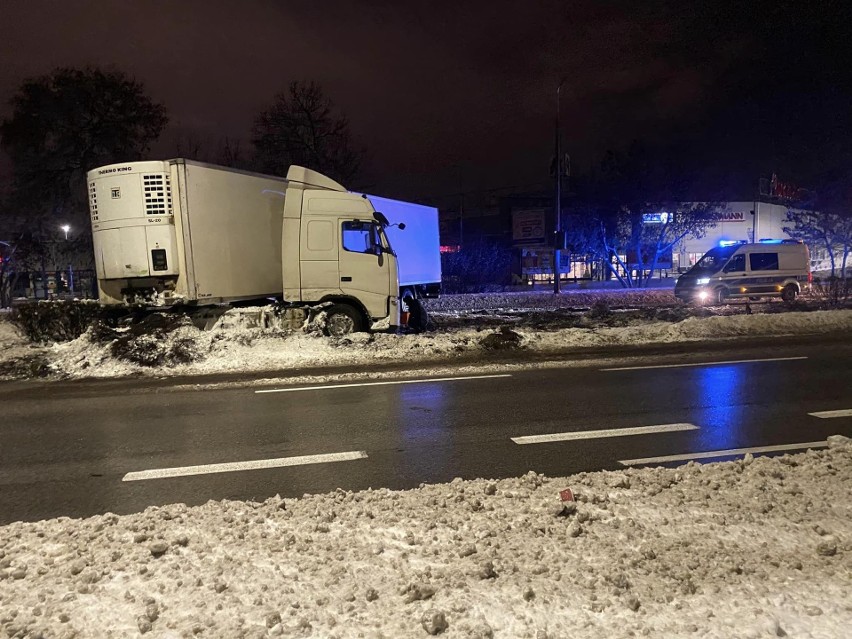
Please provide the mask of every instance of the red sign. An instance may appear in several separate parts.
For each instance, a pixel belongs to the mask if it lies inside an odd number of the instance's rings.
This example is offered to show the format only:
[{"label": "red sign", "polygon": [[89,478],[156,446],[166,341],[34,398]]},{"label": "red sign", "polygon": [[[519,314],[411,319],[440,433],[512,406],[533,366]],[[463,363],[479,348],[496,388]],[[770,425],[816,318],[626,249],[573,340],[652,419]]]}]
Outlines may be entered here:
[{"label": "red sign", "polygon": [[559,492],[560,497],[563,502],[571,502],[575,501],[573,492],[569,487]]},{"label": "red sign", "polygon": [[803,199],[806,195],[806,191],[793,185],[779,181],[776,174],[773,174],[770,183],[770,196],[790,200]]}]

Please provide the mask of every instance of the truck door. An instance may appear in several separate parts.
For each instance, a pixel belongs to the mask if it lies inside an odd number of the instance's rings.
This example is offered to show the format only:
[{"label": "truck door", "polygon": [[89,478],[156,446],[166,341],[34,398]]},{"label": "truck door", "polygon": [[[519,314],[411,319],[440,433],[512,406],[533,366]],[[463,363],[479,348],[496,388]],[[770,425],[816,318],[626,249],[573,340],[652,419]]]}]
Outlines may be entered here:
[{"label": "truck door", "polygon": [[396,259],[383,239],[379,225],[375,221],[341,218],[339,221],[340,241],[339,262],[340,286],[343,293],[360,299],[372,318],[382,318],[388,315],[389,296],[397,296],[396,288],[397,270]]}]

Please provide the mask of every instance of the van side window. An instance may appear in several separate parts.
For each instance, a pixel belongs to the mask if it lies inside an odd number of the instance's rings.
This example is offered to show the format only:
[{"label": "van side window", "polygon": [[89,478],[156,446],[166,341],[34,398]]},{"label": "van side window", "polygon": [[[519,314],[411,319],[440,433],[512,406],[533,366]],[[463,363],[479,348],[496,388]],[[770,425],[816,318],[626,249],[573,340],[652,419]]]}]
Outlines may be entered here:
[{"label": "van side window", "polygon": [[733,257],[724,268],[723,270],[725,273],[732,272],[743,272],[746,270],[745,255],[741,254]]},{"label": "van side window", "polygon": [[342,223],[342,244],[344,249],[351,252],[366,253],[374,253],[373,225],[369,222],[351,221],[346,221]]},{"label": "van side window", "polygon": [[752,271],[756,271],[779,270],[779,264],[778,253],[754,253],[749,256],[750,260],[750,267]]}]

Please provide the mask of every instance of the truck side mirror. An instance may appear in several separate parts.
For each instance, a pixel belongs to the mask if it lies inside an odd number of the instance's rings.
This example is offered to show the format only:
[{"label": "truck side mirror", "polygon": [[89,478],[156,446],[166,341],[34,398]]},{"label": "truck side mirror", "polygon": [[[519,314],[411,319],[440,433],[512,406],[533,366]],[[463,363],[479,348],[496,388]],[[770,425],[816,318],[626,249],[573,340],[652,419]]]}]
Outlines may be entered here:
[{"label": "truck side mirror", "polygon": [[401,230],[404,230],[406,227],[405,223],[402,222],[398,224],[398,228]]}]

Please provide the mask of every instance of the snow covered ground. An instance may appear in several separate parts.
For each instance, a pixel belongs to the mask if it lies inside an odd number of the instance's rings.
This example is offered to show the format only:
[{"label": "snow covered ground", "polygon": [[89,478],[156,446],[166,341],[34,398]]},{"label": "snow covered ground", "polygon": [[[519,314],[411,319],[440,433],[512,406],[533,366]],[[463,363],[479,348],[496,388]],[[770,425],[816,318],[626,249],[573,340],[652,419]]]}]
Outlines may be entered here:
[{"label": "snow covered ground", "polygon": [[[852,619],[852,444],[837,436],[824,451],[712,464],[590,473],[555,479],[530,473],[518,479],[461,481],[400,492],[383,489],[251,502],[210,502],[200,507],[170,505],[127,516],[106,514],[82,520],[57,519],[32,523],[15,523],[0,528],[0,626],[9,637],[248,637],[425,637],[431,634],[462,638],[741,637],[848,638]],[[563,507],[558,491],[572,487],[577,500]]]},{"label": "snow covered ground", "polygon": [[655,321],[631,323],[625,326],[602,326],[584,319],[577,327],[552,330],[519,327],[482,330],[467,328],[413,335],[381,333],[355,335],[341,339],[328,338],[316,332],[289,333],[273,328],[258,328],[256,320],[262,309],[242,309],[225,314],[214,329],[203,331],[186,322],[173,329],[127,338],[126,343],[116,344],[114,336],[106,338],[91,331],[75,340],[46,347],[29,347],[7,322],[0,321],[0,376],[22,376],[31,370],[71,378],[134,375],[165,376],[237,372],[271,372],[331,366],[352,366],[396,362],[411,364],[440,362],[451,365],[462,358],[468,360],[488,351],[520,349],[548,355],[586,348],[763,336],[851,332],[852,311],[847,310],[689,318],[678,322]]}]

